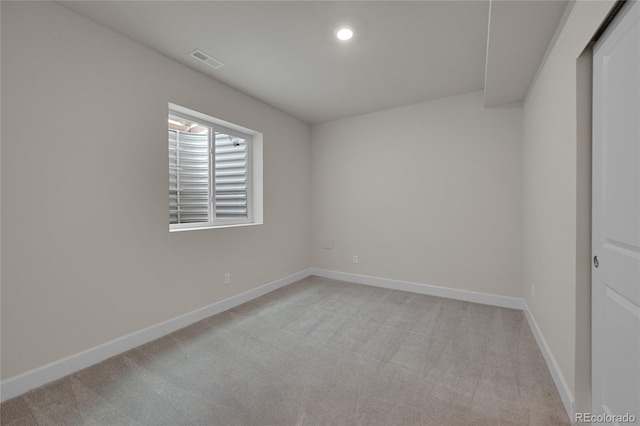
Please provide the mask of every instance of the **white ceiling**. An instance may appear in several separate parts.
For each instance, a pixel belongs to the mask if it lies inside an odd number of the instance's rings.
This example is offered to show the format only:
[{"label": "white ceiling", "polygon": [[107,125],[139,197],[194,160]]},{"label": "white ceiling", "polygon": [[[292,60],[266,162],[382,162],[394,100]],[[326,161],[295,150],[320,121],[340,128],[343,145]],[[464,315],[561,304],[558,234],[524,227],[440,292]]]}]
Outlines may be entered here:
[{"label": "white ceiling", "polygon": [[[59,3],[144,45],[310,123],[316,123],[483,89],[486,81],[491,91],[491,106],[522,101],[567,1],[519,1],[515,3],[535,3],[539,6],[496,8],[496,4],[512,2],[494,1],[493,9],[501,11],[499,18],[491,20],[491,38],[488,43],[489,0],[449,1],[250,1],[65,1]],[[226,65],[215,71],[187,54],[198,47]],[[355,29],[355,37],[349,42],[339,42],[334,36],[334,30],[341,25],[348,25]],[[514,36],[522,50],[509,61],[514,48]],[[531,30],[522,32],[524,21]],[[539,12],[531,15],[531,7]]]}]

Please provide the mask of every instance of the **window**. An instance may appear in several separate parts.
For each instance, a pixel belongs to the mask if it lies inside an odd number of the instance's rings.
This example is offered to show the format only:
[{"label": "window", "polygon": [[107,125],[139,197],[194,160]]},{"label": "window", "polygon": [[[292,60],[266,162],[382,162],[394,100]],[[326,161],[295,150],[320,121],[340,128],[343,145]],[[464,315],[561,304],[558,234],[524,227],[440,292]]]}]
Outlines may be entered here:
[{"label": "window", "polygon": [[[253,208],[252,150],[254,143],[254,135],[218,124],[219,120],[182,108],[174,108],[170,106],[168,120],[169,176],[169,221],[170,231],[247,224],[254,223]],[[183,111],[188,111],[195,114],[188,114]]]}]

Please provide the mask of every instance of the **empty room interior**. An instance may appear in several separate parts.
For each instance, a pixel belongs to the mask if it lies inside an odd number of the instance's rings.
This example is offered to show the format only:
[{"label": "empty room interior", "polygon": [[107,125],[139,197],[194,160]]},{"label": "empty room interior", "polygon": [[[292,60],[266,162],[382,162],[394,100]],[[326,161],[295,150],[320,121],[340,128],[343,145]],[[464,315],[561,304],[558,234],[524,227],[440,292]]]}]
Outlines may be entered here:
[{"label": "empty room interior", "polygon": [[1,27],[1,347],[1,425],[551,425],[598,421],[617,425],[640,418],[640,107],[640,5],[635,1],[142,1],[1,1]]}]

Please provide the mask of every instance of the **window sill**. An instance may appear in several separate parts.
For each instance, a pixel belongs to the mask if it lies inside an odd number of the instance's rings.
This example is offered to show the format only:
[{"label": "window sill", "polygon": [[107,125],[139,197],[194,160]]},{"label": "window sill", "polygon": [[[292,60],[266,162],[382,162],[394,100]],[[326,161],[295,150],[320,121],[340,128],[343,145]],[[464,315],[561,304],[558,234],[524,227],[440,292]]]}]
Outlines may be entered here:
[{"label": "window sill", "polygon": [[203,230],[228,228],[245,227],[261,225],[264,223],[260,222],[254,222],[252,223],[229,224],[227,225],[214,225],[202,226],[182,228],[170,229],[169,230],[170,233],[178,232],[191,231]]}]

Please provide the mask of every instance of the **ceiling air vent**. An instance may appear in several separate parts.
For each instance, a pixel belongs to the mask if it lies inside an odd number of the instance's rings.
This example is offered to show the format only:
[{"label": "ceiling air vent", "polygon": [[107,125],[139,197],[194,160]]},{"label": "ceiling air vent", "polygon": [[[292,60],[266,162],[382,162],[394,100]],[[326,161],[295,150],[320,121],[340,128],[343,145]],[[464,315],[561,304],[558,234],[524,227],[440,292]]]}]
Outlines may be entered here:
[{"label": "ceiling air vent", "polygon": [[198,49],[195,50],[189,53],[189,55],[205,63],[209,66],[215,69],[222,67],[225,64],[202,51]]}]

